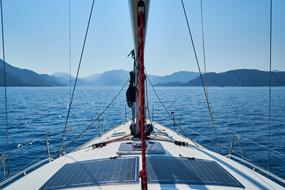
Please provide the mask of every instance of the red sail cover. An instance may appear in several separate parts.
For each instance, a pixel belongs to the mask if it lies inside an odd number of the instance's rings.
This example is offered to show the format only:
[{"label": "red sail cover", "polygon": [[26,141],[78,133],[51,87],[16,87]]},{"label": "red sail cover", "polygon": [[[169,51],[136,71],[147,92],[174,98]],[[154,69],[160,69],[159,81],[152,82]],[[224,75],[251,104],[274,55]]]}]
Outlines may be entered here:
[{"label": "red sail cover", "polygon": [[146,122],[145,117],[145,95],[144,88],[145,90],[144,84],[145,80],[144,67],[144,51],[145,39],[148,10],[149,5],[149,1],[145,0],[131,0],[130,2],[131,12],[131,16],[133,28],[134,41],[136,56],[136,64],[138,68],[137,74],[138,78],[137,77],[138,95],[138,103],[137,108],[138,106],[137,120],[138,126],[140,130],[141,141],[142,161],[142,169],[140,173],[142,189],[147,190],[147,181],[146,158],[146,151],[145,136],[146,138],[145,127]]}]

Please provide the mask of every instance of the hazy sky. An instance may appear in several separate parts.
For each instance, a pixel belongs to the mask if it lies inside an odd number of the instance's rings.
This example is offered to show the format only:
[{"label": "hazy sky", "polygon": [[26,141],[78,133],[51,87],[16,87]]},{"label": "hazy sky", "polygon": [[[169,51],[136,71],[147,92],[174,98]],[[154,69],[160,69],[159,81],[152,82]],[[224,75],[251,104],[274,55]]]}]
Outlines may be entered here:
[{"label": "hazy sky", "polygon": [[[241,68],[255,68],[268,71],[269,59],[269,0],[203,0],[204,8],[204,19],[207,67],[208,71],[218,72]],[[68,0],[3,0],[5,25],[6,47],[6,59],[8,63],[18,67],[30,69],[40,73],[68,72]],[[95,7],[81,70],[79,76],[85,76],[113,69],[132,69],[132,60],[126,57],[133,47],[133,43],[128,4],[128,0],[95,0]],[[166,74],[181,70],[197,71],[192,49],[190,43],[180,0],[152,0],[150,8],[145,57],[147,72],[155,74]],[[71,0],[72,50],[72,68],[73,74],[77,66],[91,3],[91,0]],[[273,69],[285,70],[285,0],[273,0]],[[195,42],[201,64],[202,60],[200,4],[200,0],[185,0],[186,8],[189,16]]]}]

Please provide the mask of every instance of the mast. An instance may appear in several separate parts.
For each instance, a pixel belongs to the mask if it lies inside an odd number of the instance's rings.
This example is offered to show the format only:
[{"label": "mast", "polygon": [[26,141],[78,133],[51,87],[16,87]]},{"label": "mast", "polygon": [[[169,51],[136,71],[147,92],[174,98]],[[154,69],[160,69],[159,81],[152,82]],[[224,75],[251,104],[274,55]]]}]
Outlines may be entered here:
[{"label": "mast", "polygon": [[141,137],[141,148],[142,164],[142,168],[140,172],[141,181],[141,185],[143,190],[147,190],[147,181],[146,158],[146,141],[145,143],[146,135],[146,131],[145,127],[146,123],[145,112],[145,87],[144,82],[145,84],[144,60],[144,53],[145,37],[146,31],[149,2],[149,0],[130,0],[131,16],[132,23],[133,27],[133,33],[135,45],[135,52],[136,56],[134,68],[134,72],[136,80],[137,89],[137,108],[136,123],[136,127],[135,136]]}]

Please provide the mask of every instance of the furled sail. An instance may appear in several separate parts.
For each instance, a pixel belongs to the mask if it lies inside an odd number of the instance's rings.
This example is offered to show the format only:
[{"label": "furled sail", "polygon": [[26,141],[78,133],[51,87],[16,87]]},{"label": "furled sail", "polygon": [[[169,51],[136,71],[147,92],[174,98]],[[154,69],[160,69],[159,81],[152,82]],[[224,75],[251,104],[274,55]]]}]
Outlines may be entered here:
[{"label": "furled sail", "polygon": [[[144,37],[146,36],[146,32],[147,26],[149,8],[150,0],[129,0],[129,4],[131,19],[134,42],[135,52],[137,56],[138,52],[138,43],[139,35],[138,18],[138,14],[137,5],[139,2],[143,2],[145,7],[145,28],[144,33],[145,31]],[[144,41],[145,43],[145,40]]]}]

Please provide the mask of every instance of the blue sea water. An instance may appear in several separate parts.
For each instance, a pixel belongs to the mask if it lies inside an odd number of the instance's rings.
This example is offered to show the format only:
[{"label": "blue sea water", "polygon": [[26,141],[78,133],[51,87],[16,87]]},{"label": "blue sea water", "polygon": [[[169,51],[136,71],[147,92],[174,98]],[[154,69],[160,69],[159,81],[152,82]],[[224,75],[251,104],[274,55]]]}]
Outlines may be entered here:
[{"label": "blue sea water", "polygon": [[[218,134],[218,140],[221,145],[221,153],[225,155],[229,153],[229,149],[233,136],[232,130],[236,134],[233,143],[234,154],[244,157],[260,166],[267,168],[268,164],[268,151],[263,147],[269,147],[277,152],[271,154],[271,162],[270,171],[285,179],[285,87],[273,87],[272,92],[271,142],[268,146],[268,107],[269,103],[268,96],[268,88],[262,87],[209,87],[208,92]],[[53,158],[57,155],[67,113],[69,97],[69,87],[15,87],[7,89],[8,99],[8,135],[9,148],[7,148],[7,132],[4,122],[4,90],[0,87],[0,154],[10,151],[12,174],[36,161],[47,157],[45,136],[48,140]],[[198,87],[156,87],[157,92],[167,109],[171,112],[175,112],[175,126],[160,104],[152,90],[148,89],[149,93],[148,98],[149,115],[156,121],[180,132],[184,135],[193,139],[202,145],[212,150],[217,151],[216,143],[212,141],[215,137],[202,88]],[[76,89],[64,144],[73,139],[80,131],[93,122],[94,126],[76,142],[67,147],[66,152],[71,150],[95,136],[122,123],[125,119],[125,90],[102,117],[99,122],[94,120],[120,89],[119,87],[80,87]],[[2,166],[1,168],[0,179],[3,178]],[[127,110],[128,117],[130,117],[129,108]]]}]

